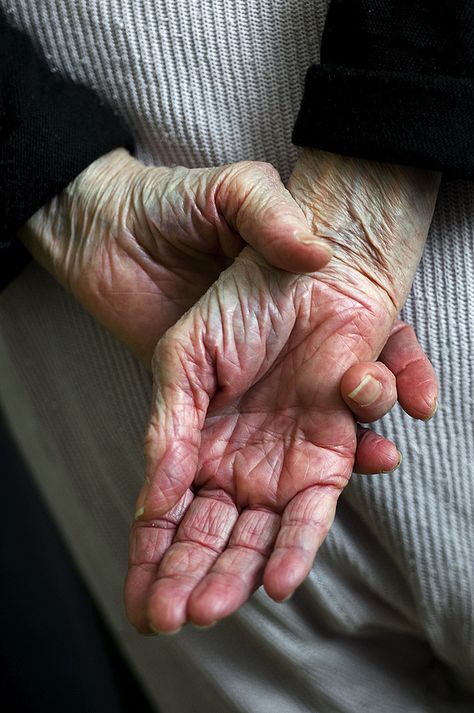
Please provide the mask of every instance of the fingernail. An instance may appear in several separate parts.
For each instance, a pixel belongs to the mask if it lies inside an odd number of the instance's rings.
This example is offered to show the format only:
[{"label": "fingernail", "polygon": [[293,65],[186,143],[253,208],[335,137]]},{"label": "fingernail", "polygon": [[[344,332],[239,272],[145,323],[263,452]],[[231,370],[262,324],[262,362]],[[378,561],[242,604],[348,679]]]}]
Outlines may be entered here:
[{"label": "fingernail", "polygon": [[323,249],[327,253],[332,256],[333,252],[332,248],[326,243],[318,239],[310,237],[306,235],[296,235],[297,239],[303,244],[312,247]]},{"label": "fingernail", "polygon": [[160,634],[166,636],[173,636],[179,633],[182,629],[182,627],[179,627],[174,630],[157,632]]},{"label": "fingernail", "polygon": [[134,517],[135,521],[141,517],[145,511],[145,504],[151,484],[149,479],[147,476],[137,499],[135,515]]},{"label": "fingernail", "polygon": [[438,397],[435,397],[434,405],[431,413],[427,419],[425,419],[425,421],[429,421],[430,420],[434,417],[438,410],[439,403],[438,402]]},{"label": "fingernail", "polygon": [[381,471],[381,473],[385,474],[388,473],[392,473],[400,468],[401,465],[403,460],[403,457],[400,451],[397,451],[398,455],[399,455],[399,459],[397,464],[393,469],[385,471]]},{"label": "fingernail", "polygon": [[365,407],[370,405],[376,401],[380,395],[382,390],[382,384],[376,379],[369,374],[365,376],[357,387],[351,392],[347,396],[361,406]]},{"label": "fingernail", "polygon": [[139,519],[144,513],[145,509],[143,505],[142,507],[138,508],[135,513],[134,518],[135,521]]},{"label": "fingernail", "polygon": [[193,627],[199,630],[204,630],[212,628],[218,623],[217,620],[216,620],[207,625],[200,625],[194,624]]},{"label": "fingernail", "polygon": [[287,596],[283,599],[278,602],[278,603],[282,604],[288,602],[292,597],[294,593],[293,591],[292,593]]},{"label": "fingernail", "polygon": [[178,633],[182,630],[181,626],[175,629],[176,630],[164,631],[158,630],[153,624],[149,622],[148,624],[149,628],[154,634],[168,636],[174,635]]}]

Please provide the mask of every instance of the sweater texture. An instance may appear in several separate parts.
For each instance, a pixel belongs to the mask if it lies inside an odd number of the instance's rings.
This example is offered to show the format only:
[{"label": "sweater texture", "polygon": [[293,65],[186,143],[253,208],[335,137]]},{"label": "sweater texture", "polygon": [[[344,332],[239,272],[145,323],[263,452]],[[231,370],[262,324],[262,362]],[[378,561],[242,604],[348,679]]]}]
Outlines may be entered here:
[{"label": "sweater texture", "polygon": [[[375,428],[394,440],[405,457],[398,474],[378,477],[355,476],[341,499],[335,523],[307,580],[287,604],[276,605],[261,590],[238,612],[207,632],[186,627],[175,637],[139,637],[126,620],[121,599],[130,519],[143,476],[141,445],[151,398],[151,377],[42,270],[32,263],[0,296],[0,397],[8,418],[38,484],[82,572],[122,647],[161,713],[357,713],[471,713],[474,708],[474,573],[473,569],[474,453],[474,369],[474,189],[470,182],[449,179],[443,183],[427,247],[403,316],[414,326],[441,378],[440,409],[431,424],[413,422],[397,407]],[[132,131],[139,158],[150,164],[204,166],[245,159],[268,159],[288,178],[299,150],[289,141],[303,94],[305,69],[318,58],[327,4],[321,0],[276,0],[266,3],[237,0],[62,0],[1,0],[16,25],[27,32],[58,73],[91,87],[119,112]]]}]

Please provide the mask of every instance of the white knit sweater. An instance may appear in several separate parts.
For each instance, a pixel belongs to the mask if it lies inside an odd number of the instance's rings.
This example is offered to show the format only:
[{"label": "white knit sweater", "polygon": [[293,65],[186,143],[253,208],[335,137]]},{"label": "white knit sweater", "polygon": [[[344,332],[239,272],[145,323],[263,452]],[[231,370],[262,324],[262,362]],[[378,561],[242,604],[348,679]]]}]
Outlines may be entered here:
[{"label": "white knit sweater", "polygon": [[[287,604],[277,605],[260,592],[238,613],[207,632],[186,627],[177,637],[142,638],[129,627],[123,612],[121,588],[126,565],[128,527],[143,473],[141,446],[150,396],[150,378],[139,365],[41,270],[32,264],[0,297],[0,396],[31,469],[82,571],[117,638],[162,713],[430,713],[438,711],[474,711],[474,425],[474,186],[466,181],[444,182],[426,250],[404,313],[433,360],[441,380],[440,411],[430,424],[414,423],[397,408],[379,427],[398,444],[405,460],[398,474],[374,478],[355,476],[341,500],[335,524],[307,581]],[[13,23],[27,31],[55,70],[90,85],[115,105],[135,133],[139,159],[160,164],[212,165],[249,158],[272,161],[286,180],[298,154],[289,139],[299,104],[306,67],[317,58],[327,0],[0,0]]]}]

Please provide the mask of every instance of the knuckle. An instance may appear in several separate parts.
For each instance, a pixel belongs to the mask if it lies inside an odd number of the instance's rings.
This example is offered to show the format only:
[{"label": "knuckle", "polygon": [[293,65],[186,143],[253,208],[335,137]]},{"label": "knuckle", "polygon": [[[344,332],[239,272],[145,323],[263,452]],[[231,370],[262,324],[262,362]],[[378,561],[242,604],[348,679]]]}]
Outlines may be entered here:
[{"label": "knuckle", "polygon": [[263,177],[272,181],[273,182],[280,181],[280,177],[278,171],[271,163],[264,161],[243,161],[236,164],[240,170],[239,172],[241,176],[249,177],[250,174],[255,180]]}]

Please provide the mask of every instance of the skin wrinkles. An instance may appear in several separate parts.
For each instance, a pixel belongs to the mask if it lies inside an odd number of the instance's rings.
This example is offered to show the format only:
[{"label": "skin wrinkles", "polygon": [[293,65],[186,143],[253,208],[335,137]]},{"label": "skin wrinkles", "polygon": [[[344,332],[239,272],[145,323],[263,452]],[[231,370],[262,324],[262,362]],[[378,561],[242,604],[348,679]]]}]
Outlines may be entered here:
[{"label": "skin wrinkles", "polygon": [[178,581],[179,585],[184,586],[190,589],[194,587],[196,580],[201,573],[203,561],[207,560],[210,562],[215,551],[205,543],[199,543],[201,547],[198,553],[193,547],[192,549],[191,543],[177,542],[163,555],[163,563],[166,564],[167,572],[166,576],[162,576],[158,575],[155,585],[155,590],[161,585],[165,584],[174,579]]},{"label": "skin wrinkles", "polygon": [[186,545],[193,542],[196,542],[210,549],[214,554],[219,553],[227,543],[234,522],[237,518],[237,514],[235,506],[231,504],[212,499],[211,506],[204,516],[192,517],[192,512],[189,513],[190,517],[186,526],[182,530],[179,537],[176,542]]},{"label": "skin wrinkles", "polygon": [[[278,258],[277,242],[291,252],[285,262],[291,263],[291,255],[297,255],[302,265],[316,250],[296,244],[288,229],[282,239],[280,215],[296,214],[306,231],[299,209],[276,176],[269,182],[269,168],[264,164],[249,162],[208,169],[165,168],[145,167],[123,150],[119,149],[99,159],[81,174],[59,195],[30,219],[21,232],[21,238],[36,259],[100,321],[149,366],[154,344],[167,328],[199,298],[238,253],[247,240],[257,242],[264,255],[267,250]],[[235,210],[250,193],[246,206],[245,235],[235,229]],[[271,186],[274,196],[274,217],[261,214]],[[113,292],[121,305],[112,311],[111,300],[103,296]],[[140,294],[149,296],[153,303],[145,306]],[[330,256],[325,252],[315,262],[326,261]]]},{"label": "skin wrinkles", "polygon": [[[320,221],[331,227],[327,239],[337,248],[336,259],[346,262],[356,256],[358,270],[366,270],[369,278],[383,287],[398,311],[412,282],[407,277],[405,261],[419,260],[426,236],[420,229],[420,216],[431,218],[441,174],[434,172],[326,154],[320,151],[308,150],[304,154],[290,180],[289,189],[300,204],[317,234]],[[341,200],[345,206],[345,211],[337,210]],[[333,171],[336,164],[344,170]]]},{"label": "skin wrinkles", "polygon": [[[261,431],[260,434],[259,438],[261,439],[262,437]],[[291,436],[290,434],[290,441],[292,437]],[[235,438],[235,434],[231,434],[234,436]],[[294,437],[293,438],[294,440]]]},{"label": "skin wrinkles", "polygon": [[[210,468],[210,462],[206,460],[206,468],[199,467],[195,483],[200,487],[216,484],[215,475],[220,471],[221,476],[229,470],[229,492],[235,492],[238,504],[245,505],[254,501],[247,495],[240,497],[238,493],[248,491],[248,485],[252,478],[262,470],[262,464],[268,464],[264,499],[260,499],[258,503],[278,503],[278,508],[283,500],[287,502],[294,494],[292,489],[290,496],[284,495],[279,498],[275,495],[279,492],[278,483],[282,484],[280,488],[282,494],[286,488],[285,481],[291,481],[295,461],[298,465],[299,483],[304,482],[305,478],[303,474],[309,472],[308,464],[311,460],[307,452],[308,448],[320,450],[321,472],[324,472],[324,450],[335,451],[339,457],[345,452],[350,473],[350,449],[342,446],[328,448],[314,444],[310,448],[298,424],[294,424],[291,430],[285,429],[283,441],[278,433],[267,432],[260,425],[256,433],[252,424],[252,436],[245,441],[245,434],[239,437],[232,433],[231,437],[236,441],[231,451],[226,447],[220,459],[214,458],[212,462],[212,472]],[[280,452],[278,458],[269,456],[272,451]],[[241,454],[243,446],[248,454],[247,458]],[[259,492],[263,487],[260,479]],[[261,494],[257,497],[262,498]]]},{"label": "skin wrinkles", "polygon": [[[266,441],[266,436],[269,432],[262,428],[262,426],[259,426],[259,432],[258,441],[265,443]],[[236,436],[235,429],[235,418],[234,421],[234,430],[229,436],[228,432],[225,437],[231,440],[237,438],[237,443],[243,442],[241,438]],[[284,438],[284,442],[295,442],[295,436],[291,432],[286,436]],[[217,468],[218,462],[216,454],[214,454],[213,459],[213,469]],[[228,452],[222,455],[222,459],[228,457]],[[235,446],[231,450],[232,450],[233,458],[236,450]],[[202,477],[201,475],[198,482],[202,483]],[[225,439],[223,438],[220,440],[225,444]],[[207,467],[209,467],[210,462],[207,460]],[[242,404],[240,404],[240,410],[242,410]],[[255,442],[254,437],[251,441]],[[202,474],[202,465],[200,471]],[[252,427],[255,428],[255,423]],[[245,433],[243,437],[245,439]],[[242,413],[239,414],[242,416]]]},{"label": "skin wrinkles", "polygon": [[[160,168],[145,167],[120,149],[96,161],[65,191],[31,218],[21,236],[40,263],[58,277],[89,312],[152,368],[155,376],[153,413],[146,441],[148,482],[136,502],[138,517],[131,538],[131,571],[125,594],[130,617],[143,632],[150,623],[169,631],[187,621],[188,607],[202,624],[218,611],[228,613],[245,601],[260,576],[270,596],[281,599],[285,589],[302,581],[322,540],[319,527],[308,551],[291,565],[291,552],[278,549],[291,513],[313,513],[310,523],[331,521],[336,499],[324,483],[342,488],[341,472],[350,471],[352,457],[344,459],[338,446],[355,442],[355,422],[340,393],[341,369],[345,357],[352,363],[358,347],[344,338],[342,313],[353,297],[378,330],[382,328],[375,315],[385,312],[388,301],[368,278],[360,279],[360,265],[339,261],[314,276],[331,257],[327,249],[314,243],[314,232],[304,219],[304,201],[295,202],[269,165],[246,163],[208,169]],[[260,506],[268,499],[268,481],[272,486],[273,509],[295,494],[281,513],[280,528],[264,572],[259,552],[246,548],[243,587],[238,596],[218,604],[207,584],[205,602],[193,593],[218,561],[222,578],[226,570],[217,550],[227,545],[210,539],[217,551],[198,552],[203,529],[212,527],[212,518],[205,517],[214,499],[207,484],[200,490],[192,476],[207,458],[218,465],[214,485],[230,496],[233,473],[241,471],[239,497]],[[183,550],[184,543],[197,568],[192,579],[176,577],[171,584],[159,562],[171,546]],[[152,346],[165,331],[227,267],[230,259],[246,241],[256,250],[245,249],[201,301],[164,335],[152,360]],[[194,533],[188,527],[195,502],[201,534],[194,541],[180,542],[182,531],[191,539]],[[240,442],[241,463],[236,463],[235,447],[225,452],[224,437]],[[237,514],[236,534],[245,511],[234,501]],[[264,511],[257,511],[263,528],[272,521]],[[169,513],[190,498],[178,519]],[[394,354],[390,355],[395,371],[404,365]],[[273,465],[280,459],[282,480]],[[149,560],[135,565],[135,555]],[[314,401],[300,402],[307,392]],[[384,344],[381,331],[373,340]],[[304,319],[295,324],[300,307]],[[336,186],[338,178],[325,171]],[[334,346],[342,358],[334,360]],[[273,443],[283,443],[285,454]],[[244,479],[252,490],[245,494]],[[305,269],[311,276],[298,276]]]},{"label": "skin wrinkles", "polygon": [[236,191],[236,185],[251,165],[260,171],[261,181],[267,190],[257,194],[261,206],[265,209],[273,206],[275,194],[287,191],[281,183],[280,175],[271,164],[259,161],[251,163],[244,161],[237,164],[230,181],[222,181],[218,183],[214,195],[217,208],[228,205],[229,196],[238,196],[237,202],[232,198],[232,212],[235,217],[231,222],[232,227],[240,233],[243,224],[252,216],[253,208],[253,199],[259,186],[250,184],[245,192]]},{"label": "skin wrinkles", "polygon": [[[210,418],[204,418],[202,409],[197,419],[200,438],[196,467],[181,470],[183,479],[174,497],[194,483],[197,508],[209,507],[204,496],[209,488],[222,488],[233,500],[242,517],[247,507],[264,506],[280,517],[280,527],[267,563],[263,564],[256,544],[252,578],[228,568],[238,560],[226,556],[228,545],[222,546],[211,564],[206,555],[194,589],[172,590],[180,601],[163,615],[159,612],[165,589],[159,596],[151,583],[154,604],[146,609],[155,626],[164,631],[182,625],[189,615],[198,624],[215,620],[217,611],[229,613],[250,595],[260,577],[268,594],[278,601],[286,596],[304,579],[333,520],[338,497],[349,480],[355,460],[357,427],[340,393],[339,384],[348,367],[377,357],[388,339],[395,317],[414,272],[431,219],[437,181],[410,170],[370,168],[369,164],[317,153],[320,162],[312,173],[315,178],[313,190],[307,185],[308,165],[315,157],[310,153],[297,168],[288,186],[308,217],[318,216],[320,195],[326,198],[324,216],[336,235],[343,225],[354,239],[347,251],[342,241],[331,263],[316,273],[295,276],[271,266],[253,250],[247,247],[189,314],[183,318],[167,333],[167,340],[185,353],[179,360],[184,365],[189,347],[195,351],[191,361],[196,369],[195,354],[207,353],[200,370],[226,386],[226,394],[208,390]],[[425,192],[431,180],[434,195],[424,199],[425,213],[417,212],[410,220],[412,194],[402,186],[395,198],[398,183],[422,182]],[[167,509],[170,489],[165,496],[157,490],[143,517],[157,517]],[[246,587],[235,599],[229,592],[222,602],[226,572],[230,583],[239,577]],[[163,462],[157,450],[155,468],[157,482],[166,482],[170,461]],[[358,201],[378,201],[377,192],[388,197],[383,211],[378,206],[362,211]],[[159,383],[161,370],[173,373],[173,366],[157,362]],[[158,577],[166,577],[166,562],[159,564]],[[405,261],[405,274],[398,280],[397,266]],[[386,272],[394,272],[395,293]],[[172,400],[165,399],[163,409],[173,409]],[[193,342],[181,341],[190,329]],[[175,535],[186,526],[187,512]],[[219,572],[219,585],[214,585],[213,572]],[[165,431],[163,443],[175,436]],[[359,197],[352,196],[359,180]]]}]

